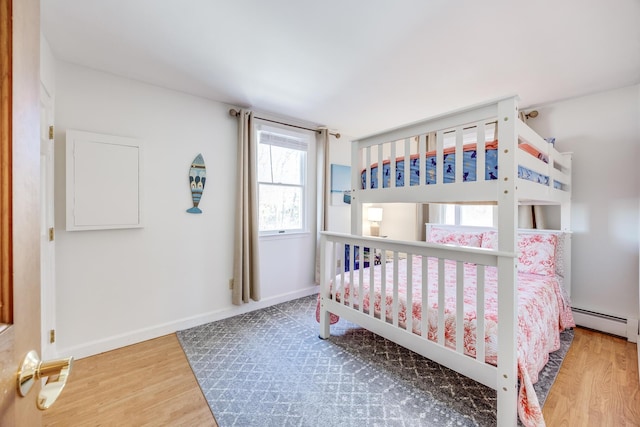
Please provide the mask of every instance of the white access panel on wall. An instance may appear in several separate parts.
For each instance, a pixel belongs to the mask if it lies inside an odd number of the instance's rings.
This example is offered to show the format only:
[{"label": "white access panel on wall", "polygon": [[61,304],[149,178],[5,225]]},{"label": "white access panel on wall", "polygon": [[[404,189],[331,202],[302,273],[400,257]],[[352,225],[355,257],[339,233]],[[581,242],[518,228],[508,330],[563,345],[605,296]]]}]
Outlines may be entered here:
[{"label": "white access panel on wall", "polygon": [[132,228],[142,228],[142,143],[138,139],[73,130],[67,130],[66,135],[66,227],[67,231]]}]

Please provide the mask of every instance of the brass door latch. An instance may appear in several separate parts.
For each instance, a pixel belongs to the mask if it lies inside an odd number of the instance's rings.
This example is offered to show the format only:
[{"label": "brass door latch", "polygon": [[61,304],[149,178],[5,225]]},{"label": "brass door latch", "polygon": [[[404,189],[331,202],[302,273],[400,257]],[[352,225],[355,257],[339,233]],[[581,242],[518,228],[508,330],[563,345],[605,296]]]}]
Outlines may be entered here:
[{"label": "brass door latch", "polygon": [[73,364],[73,357],[49,361],[41,361],[36,351],[32,350],[26,355],[18,374],[18,390],[20,395],[25,397],[37,380],[48,377],[48,381],[42,388],[37,399],[37,407],[41,410],[49,409],[59,396],[66,383]]}]

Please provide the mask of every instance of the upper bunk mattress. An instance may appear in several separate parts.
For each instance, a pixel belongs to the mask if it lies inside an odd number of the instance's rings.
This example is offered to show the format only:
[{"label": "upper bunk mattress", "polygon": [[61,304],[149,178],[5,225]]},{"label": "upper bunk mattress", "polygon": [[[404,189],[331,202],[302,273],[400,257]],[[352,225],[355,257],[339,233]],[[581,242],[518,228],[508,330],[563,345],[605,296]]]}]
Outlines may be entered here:
[{"label": "upper bunk mattress", "polygon": [[[425,184],[436,184],[437,163],[436,150],[426,152],[426,170],[425,177],[421,179],[421,164],[419,154],[411,155],[409,169],[409,186]],[[463,145],[463,170],[462,177],[464,182],[472,182],[477,180],[477,154],[476,143]],[[485,165],[484,180],[498,180],[498,141],[492,141],[485,144]],[[455,183],[456,156],[454,147],[444,148],[443,162],[444,166],[443,175],[443,183]],[[524,179],[549,186],[550,177],[518,165],[518,177]],[[395,187],[405,187],[405,157],[396,158]],[[384,160],[382,168],[382,188],[388,188],[390,179],[390,160]],[[378,175],[379,163],[374,163],[371,167],[371,189],[379,188]],[[520,148],[542,159],[542,154],[531,153],[530,145],[520,144]],[[361,173],[361,188],[366,190],[366,168]],[[562,184],[554,180],[554,188],[562,190]]]}]

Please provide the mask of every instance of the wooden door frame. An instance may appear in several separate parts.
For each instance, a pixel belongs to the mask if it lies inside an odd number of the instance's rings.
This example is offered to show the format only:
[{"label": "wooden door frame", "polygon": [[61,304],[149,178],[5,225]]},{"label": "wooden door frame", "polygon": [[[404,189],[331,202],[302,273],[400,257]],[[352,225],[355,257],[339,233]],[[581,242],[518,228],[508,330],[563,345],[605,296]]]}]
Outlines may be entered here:
[{"label": "wooden door frame", "polygon": [[26,354],[32,349],[40,353],[41,336],[40,273],[40,146],[39,142],[40,124],[39,98],[40,30],[40,0],[0,0],[0,57],[2,61],[0,86],[2,90],[0,98],[0,148],[2,164],[0,190],[1,209],[0,214],[0,224],[2,235],[0,239],[3,285],[9,294],[4,296],[10,303],[10,310],[4,312],[10,325],[0,332],[0,425],[25,426],[40,426],[42,416],[35,403],[40,389],[40,381],[36,382],[26,397],[18,397],[16,375]]},{"label": "wooden door frame", "polygon": [[12,0],[0,0],[0,136],[0,237],[0,289],[0,323],[9,324],[13,322],[13,315],[12,302],[13,298],[12,287],[13,270],[12,265],[12,249],[13,245],[12,230],[12,96]]}]

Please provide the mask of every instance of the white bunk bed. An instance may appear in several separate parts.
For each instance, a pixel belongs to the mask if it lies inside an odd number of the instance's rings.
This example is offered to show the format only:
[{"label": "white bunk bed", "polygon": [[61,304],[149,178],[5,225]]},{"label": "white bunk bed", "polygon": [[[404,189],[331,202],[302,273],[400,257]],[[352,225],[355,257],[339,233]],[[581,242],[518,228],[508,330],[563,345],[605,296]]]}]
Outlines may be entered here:
[{"label": "white bunk bed", "polygon": [[[570,231],[571,155],[560,153],[518,118],[517,97],[508,97],[463,109],[354,141],[352,149],[352,234],[325,232],[321,234],[319,315],[321,339],[330,337],[331,314],[342,317],[394,342],[497,390],[497,420],[499,427],[516,425],[518,414],[518,296],[517,216],[519,204],[560,204],[562,231]],[[382,203],[474,203],[496,203],[498,211],[498,248],[493,250],[423,242],[407,242],[362,235],[363,204]],[[445,313],[445,271],[453,268],[455,300],[463,301],[466,297],[465,271],[471,267],[478,297],[491,286],[485,279],[491,269],[497,270],[497,311],[500,320],[497,326],[497,365],[487,363],[489,348],[482,339],[478,339],[474,354],[470,356],[462,340],[454,340],[465,333],[465,304],[456,304],[452,312]],[[475,168],[480,172],[487,168],[487,135],[493,127],[497,139],[497,176],[480,173],[471,181],[466,180],[463,152],[468,138],[476,145]],[[375,165],[388,162],[387,172],[390,177],[399,177],[412,160],[418,167],[418,178],[431,174],[431,180],[405,181],[390,179],[384,185],[383,168]],[[485,336],[489,327],[482,298],[476,297],[474,328],[478,337]],[[454,137],[455,157],[452,179],[445,183],[445,142]],[[375,301],[374,288],[374,275],[380,276],[377,292],[387,297],[379,300],[379,311],[369,309],[364,300]],[[455,324],[453,345],[445,342],[445,323],[451,314]],[[543,184],[526,179],[519,166],[548,178],[548,183]],[[429,297],[430,270],[435,270],[437,298]],[[406,307],[416,309],[415,302],[422,307],[421,319],[403,314]],[[428,316],[437,316],[435,336],[429,332]],[[422,264],[421,273],[403,266],[414,264]],[[432,151],[430,172],[426,168],[428,152]],[[418,283],[418,288],[402,284],[403,275],[408,283]],[[570,289],[568,270],[563,284]],[[570,239],[566,239],[565,251],[570,252]],[[366,252],[372,255],[366,268]],[[434,313],[428,312],[430,305],[437,307]],[[374,262],[374,254],[379,254],[380,262]],[[399,303],[399,296],[407,299]]]}]

